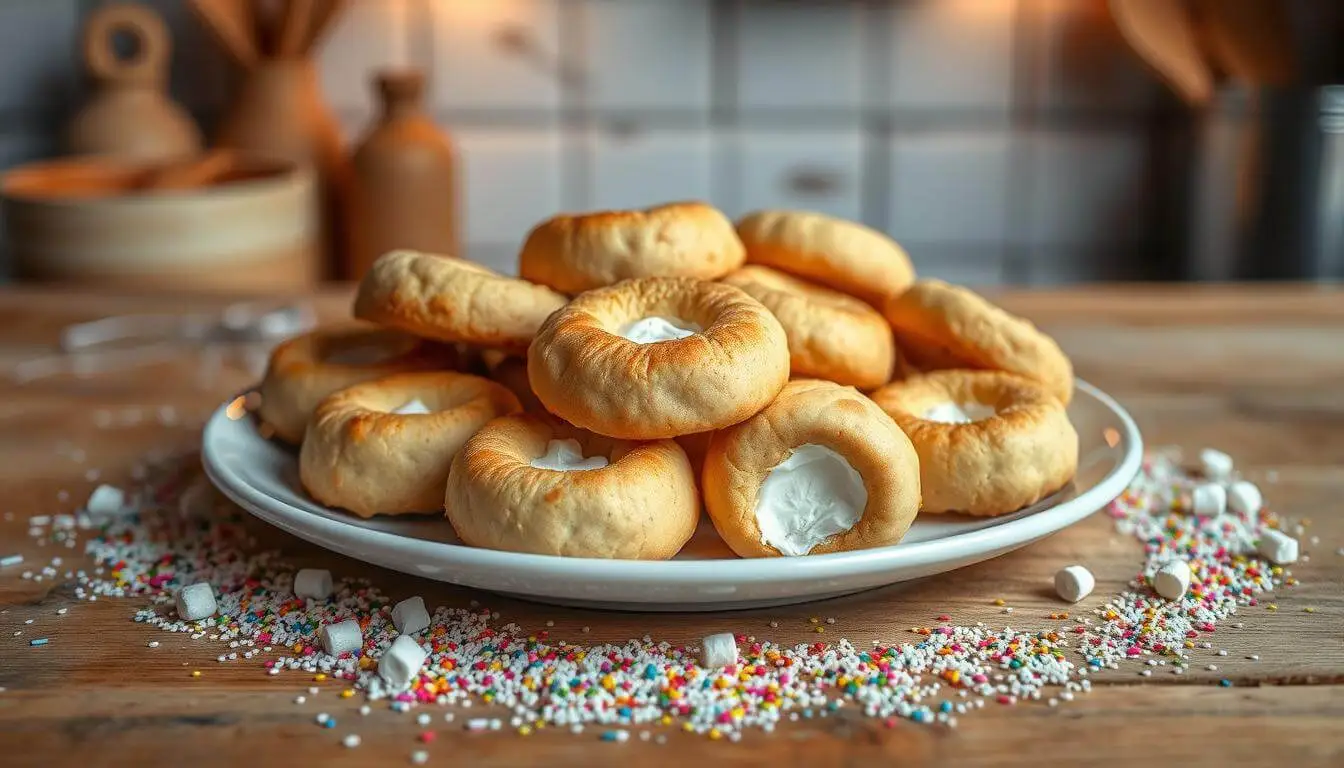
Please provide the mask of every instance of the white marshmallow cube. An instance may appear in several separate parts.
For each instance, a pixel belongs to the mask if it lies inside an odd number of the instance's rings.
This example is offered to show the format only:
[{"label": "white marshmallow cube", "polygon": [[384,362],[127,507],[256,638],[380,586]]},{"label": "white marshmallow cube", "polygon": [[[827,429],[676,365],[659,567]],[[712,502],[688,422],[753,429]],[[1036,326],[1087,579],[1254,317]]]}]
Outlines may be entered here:
[{"label": "white marshmallow cube", "polygon": [[1273,563],[1282,565],[1297,562],[1299,555],[1299,544],[1298,540],[1275,529],[1265,529],[1257,545],[1257,550],[1261,556]]},{"label": "white marshmallow cube", "polygon": [[333,656],[339,656],[344,653],[357,651],[361,648],[363,643],[362,633],[358,620],[350,619],[338,623],[324,625],[319,632],[320,642],[325,652]]},{"label": "white marshmallow cube", "polygon": [[95,518],[114,516],[122,514],[127,510],[125,495],[123,491],[113,486],[104,484],[98,486],[91,494],[85,506],[88,513]]},{"label": "white marshmallow cube", "polygon": [[391,615],[392,621],[398,632],[404,635],[414,634],[428,628],[430,624],[430,617],[427,611],[422,597],[414,596],[398,603],[392,608]]},{"label": "white marshmallow cube", "polygon": [[1234,483],[1227,488],[1227,499],[1229,507],[1236,513],[1248,516],[1252,516],[1259,513],[1263,505],[1263,498],[1258,486],[1249,481],[1242,480]]},{"label": "white marshmallow cube", "polygon": [[1194,488],[1192,495],[1192,507],[1195,514],[1201,516],[1220,516],[1225,512],[1227,503],[1227,491],[1222,485],[1215,483],[1205,483]]},{"label": "white marshmallow cube", "polygon": [[1177,559],[1164,564],[1156,573],[1152,582],[1154,590],[1161,596],[1169,600],[1177,600],[1185,595],[1193,575],[1187,561]]},{"label": "white marshmallow cube", "polygon": [[181,588],[176,594],[176,608],[179,618],[185,621],[195,621],[206,618],[215,614],[217,610],[216,600],[211,585],[207,583],[197,583]]},{"label": "white marshmallow cube", "polygon": [[702,643],[701,660],[702,666],[712,669],[736,664],[738,660],[738,650],[735,639],[732,633],[719,633],[704,637]]},{"label": "white marshmallow cube", "polygon": [[1205,448],[1200,453],[1199,458],[1202,471],[1206,479],[1217,480],[1225,477],[1231,473],[1234,467],[1233,459],[1226,453],[1210,448]]},{"label": "white marshmallow cube", "polygon": [[407,635],[399,635],[383,654],[378,663],[378,673],[387,685],[397,690],[405,688],[418,673],[428,655],[415,640]]},{"label": "white marshmallow cube", "polygon": [[294,592],[296,596],[320,599],[325,599],[333,593],[333,584],[330,572],[324,569],[302,569],[294,576]]},{"label": "white marshmallow cube", "polygon": [[1079,565],[1072,565],[1058,571],[1054,578],[1055,590],[1060,598],[1071,603],[1075,603],[1087,597],[1093,590],[1095,586],[1095,579],[1093,575],[1086,567]]}]

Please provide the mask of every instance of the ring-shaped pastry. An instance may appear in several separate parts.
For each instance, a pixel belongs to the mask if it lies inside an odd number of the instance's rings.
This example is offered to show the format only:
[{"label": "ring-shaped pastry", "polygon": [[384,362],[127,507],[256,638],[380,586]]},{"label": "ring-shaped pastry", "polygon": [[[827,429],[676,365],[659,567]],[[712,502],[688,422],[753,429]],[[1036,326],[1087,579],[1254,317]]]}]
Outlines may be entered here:
[{"label": "ring-shaped pastry", "polygon": [[925,513],[958,512],[979,516],[996,516],[1020,510],[1065,487],[1075,474],[1078,460],[1078,438],[1062,404],[1041,384],[1013,374],[994,371],[942,370],[888,385],[871,396],[904,430],[918,452]]},{"label": "ring-shaped pastry", "polygon": [[455,366],[455,352],[451,347],[429,343],[399,332],[385,329],[352,327],[336,329],[321,329],[285,341],[273,349],[259,392],[261,401],[257,416],[279,439],[294,445],[301,443],[309,420],[318,403],[332,393],[353,385],[399,373],[449,369]]},{"label": "ring-shaped pastry", "polygon": [[788,380],[789,357],[786,336],[778,321],[763,305],[733,286],[685,278],[645,278],[587,292],[547,319],[528,352],[528,372],[532,389],[549,411],[582,428],[607,436],[636,440],[668,438],[725,427],[748,418],[766,406]]},{"label": "ring-shaped pastry", "polygon": [[858,223],[811,212],[778,210],[764,210],[747,215],[738,222],[737,231],[746,249],[748,262],[772,267],[858,298],[880,309],[885,299],[906,289],[914,280],[914,269],[907,254],[901,246],[882,233]]},{"label": "ring-shaped pastry", "polygon": [[453,257],[409,251],[393,251],[377,259],[361,281],[354,305],[354,316],[427,338],[523,351],[547,316],[566,303],[566,297],[548,288],[498,274],[478,264]]},{"label": "ring-shaped pastry", "polygon": [[790,381],[772,405],[741,424],[714,433],[705,461],[702,486],[706,507],[720,535],[732,550],[743,557],[819,554],[884,546],[900,542],[912,523],[921,505],[919,464],[911,441],[884,412],[855,389],[817,380]]},{"label": "ring-shaped pastry", "polygon": [[699,202],[678,202],[640,210],[605,211],[578,215],[560,215],[541,223],[530,232],[520,252],[520,276],[570,295],[613,284],[626,279],[650,277],[689,277],[713,280],[743,265],[746,254],[730,220],[715,208]]},{"label": "ring-shaped pastry", "polygon": [[699,501],[691,467],[682,449],[672,440],[635,443],[598,436],[551,418],[517,415],[493,420],[472,437],[453,462],[445,495],[446,514],[460,538],[469,545],[501,550],[573,557],[657,560],[672,558],[693,535],[699,518]]},{"label": "ring-shaped pastry", "polygon": [[504,387],[481,377],[449,372],[402,374],[350,387],[325,398],[315,411],[299,453],[300,480],[310,495],[323,504],[343,508],[361,517],[441,511],[445,484],[452,459],[466,441],[491,419],[520,411],[518,399]]},{"label": "ring-shaped pastry", "polygon": [[499,350],[482,350],[480,356],[488,378],[503,385],[517,396],[525,412],[546,414],[546,410],[531,388],[528,378],[526,358],[512,355]]},{"label": "ring-shaped pastry", "polygon": [[822,379],[867,390],[890,382],[895,358],[895,345],[890,327],[885,318],[869,305],[848,295],[809,283],[768,267],[748,265],[722,278],[721,282],[736,286],[762,303],[780,322],[787,336],[793,376]]},{"label": "ring-shaped pastry", "polygon": [[1007,371],[1041,382],[1066,405],[1071,401],[1074,381],[1071,362],[1052,338],[1039,330],[1029,321],[1002,310],[972,291],[937,280],[920,280],[907,291],[891,299],[884,308],[884,313],[891,324],[902,356],[915,368],[924,371],[948,369],[979,369]]}]

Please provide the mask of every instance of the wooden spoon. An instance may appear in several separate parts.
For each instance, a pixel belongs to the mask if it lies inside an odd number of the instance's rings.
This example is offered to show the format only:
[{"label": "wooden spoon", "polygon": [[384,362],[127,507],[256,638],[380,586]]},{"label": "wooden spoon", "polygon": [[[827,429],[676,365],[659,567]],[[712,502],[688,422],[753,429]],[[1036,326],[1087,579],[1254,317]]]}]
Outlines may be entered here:
[{"label": "wooden spoon", "polygon": [[251,9],[246,0],[191,0],[191,6],[204,25],[212,34],[228,55],[244,69],[251,69],[255,67],[260,57],[253,30],[254,23],[251,17]]},{"label": "wooden spoon", "polygon": [[1173,0],[1109,0],[1111,15],[1125,39],[1143,61],[1153,68],[1188,104],[1206,105],[1213,96],[1214,76],[1200,46],[1193,21],[1184,4]]}]

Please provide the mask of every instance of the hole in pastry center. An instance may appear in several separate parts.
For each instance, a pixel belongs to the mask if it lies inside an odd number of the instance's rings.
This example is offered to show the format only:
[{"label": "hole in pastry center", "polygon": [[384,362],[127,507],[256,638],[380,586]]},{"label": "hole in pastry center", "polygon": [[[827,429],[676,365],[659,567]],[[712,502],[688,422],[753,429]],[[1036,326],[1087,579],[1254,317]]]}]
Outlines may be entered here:
[{"label": "hole in pastry center", "polygon": [[703,330],[699,324],[673,317],[651,316],[625,324],[619,329],[618,334],[631,341],[642,344],[681,339]]},{"label": "hole in pastry center", "polygon": [[389,347],[385,344],[368,342],[337,349],[323,358],[327,364],[358,366],[379,364],[396,356],[397,350]]},{"label": "hole in pastry center", "polygon": [[805,555],[829,537],[850,530],[861,518],[867,502],[867,490],[860,475],[842,455],[825,446],[809,443],[798,446],[788,457],[769,472],[758,493],[755,514],[764,542],[787,556]]},{"label": "hole in pastry center", "polygon": [[546,454],[531,460],[530,467],[558,471],[571,471],[601,469],[608,465],[608,459],[604,456],[584,457],[580,444],[574,439],[553,439],[548,442]]},{"label": "hole in pastry center", "polygon": [[425,403],[418,398],[414,398],[392,411],[392,413],[399,415],[417,415],[428,414],[434,412]]},{"label": "hole in pastry center", "polygon": [[964,403],[942,402],[929,407],[921,414],[921,418],[927,421],[942,423],[957,424],[971,423],[987,419],[996,415],[997,411],[994,407],[980,403]]}]

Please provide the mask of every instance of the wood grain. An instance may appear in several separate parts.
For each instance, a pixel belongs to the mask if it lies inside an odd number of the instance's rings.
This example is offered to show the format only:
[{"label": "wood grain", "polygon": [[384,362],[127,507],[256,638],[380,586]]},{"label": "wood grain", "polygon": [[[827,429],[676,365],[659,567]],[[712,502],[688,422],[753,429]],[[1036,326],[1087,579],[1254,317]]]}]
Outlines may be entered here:
[{"label": "wood grain", "polygon": [[[1344,543],[1344,294],[1303,287],[1180,289],[1137,286],[1042,293],[1001,293],[994,298],[1053,332],[1076,361],[1079,374],[1116,396],[1132,411],[1150,445],[1220,446],[1263,485],[1270,505],[1311,522],[1303,544],[1311,559],[1293,568],[1302,584],[1274,596],[1278,611],[1250,607],[1214,635],[1227,657],[1196,655],[1189,675],[1140,678],[1133,667],[1094,676],[1095,692],[1065,706],[993,706],[963,717],[956,730],[901,724],[892,729],[850,714],[788,727],[771,736],[749,732],[739,745],[670,733],[668,745],[599,743],[595,732],[471,735],[436,718],[437,742],[422,747],[413,719],[381,709],[361,718],[357,699],[339,700],[339,687],[294,674],[272,678],[261,673],[260,661],[218,664],[219,645],[153,631],[130,620],[130,601],[76,602],[67,583],[22,581],[11,568],[0,574],[0,730],[4,765],[310,764],[407,763],[411,751],[427,747],[436,763],[450,759],[475,764],[683,764],[690,763],[813,765],[1027,763],[1098,764],[1231,764],[1338,765],[1344,756],[1344,593],[1344,557],[1335,553]],[[555,608],[496,597],[371,568],[253,523],[262,546],[280,548],[293,563],[367,574],[395,598],[422,593],[428,602],[459,605],[476,598],[527,629],[553,621],[552,637],[576,641],[622,640],[648,634],[678,642],[727,629],[788,642],[818,639],[808,617],[834,617],[824,639],[912,640],[908,630],[946,612],[957,622],[1046,629],[1061,606],[1049,590],[1050,576],[1061,565],[1082,561],[1098,575],[1097,592],[1071,613],[1096,607],[1134,576],[1140,562],[1138,543],[1114,534],[1108,518],[1098,516],[1012,555],[939,577],[808,606],[706,615],[635,615]],[[50,559],[25,536],[27,516],[71,511],[95,485],[84,473],[97,467],[108,482],[125,480],[138,457],[151,448],[192,448],[199,423],[218,400],[250,383],[248,372],[232,364],[205,386],[198,385],[196,352],[187,350],[180,359],[145,369],[20,385],[0,381],[0,508],[16,518],[0,523],[0,551]],[[25,291],[0,294],[0,372],[53,348],[62,326],[114,313],[195,310],[222,305],[218,299]],[[325,317],[346,313],[350,294],[341,290],[316,300]],[[180,426],[157,426],[152,411],[166,404],[184,415]],[[331,712],[341,727],[325,731],[312,723],[318,711]],[[354,730],[365,742],[355,751],[340,747],[340,736]],[[323,690],[298,707],[292,697],[311,684]],[[88,451],[82,464],[65,457],[72,445]],[[113,428],[97,427],[100,410],[120,422]],[[1015,609],[1010,616],[991,603],[999,596]],[[28,637],[50,637],[48,646],[29,648]],[[1230,690],[1214,685],[1224,676],[1236,683]]]}]

